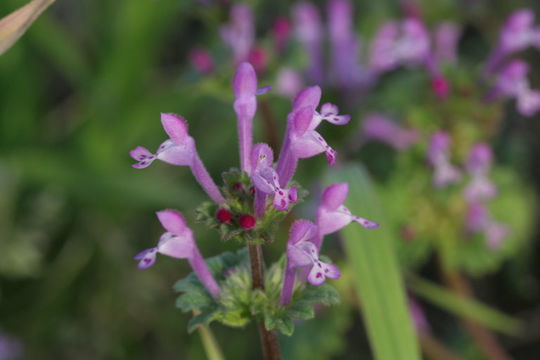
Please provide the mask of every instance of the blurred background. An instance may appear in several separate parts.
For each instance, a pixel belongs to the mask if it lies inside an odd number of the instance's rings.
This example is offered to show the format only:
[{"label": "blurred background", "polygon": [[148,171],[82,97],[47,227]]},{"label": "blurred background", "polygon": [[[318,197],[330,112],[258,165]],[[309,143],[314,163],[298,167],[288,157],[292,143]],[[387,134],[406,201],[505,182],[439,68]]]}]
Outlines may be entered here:
[{"label": "blurred background", "polygon": [[[237,244],[220,242],[216,233],[194,223],[194,209],[206,198],[187,169],[156,163],[144,171],[133,169],[128,152],[139,144],[153,150],[166,138],[158,118],[161,112],[179,113],[187,119],[201,157],[214,179],[238,162],[235,115],[230,84],[236,56],[227,41],[226,26],[231,23],[232,0],[157,0],[59,0],[44,13],[14,47],[0,58],[0,309],[0,359],[206,359],[199,335],[186,333],[189,316],[174,307],[173,283],[190,272],[187,264],[164,256],[151,270],[139,271],[132,257],[141,250],[153,246],[162,230],[153,212],[166,208],[181,209],[194,229],[202,253],[207,257],[237,248]],[[396,235],[396,246],[404,274],[414,274],[451,289],[452,285],[437,274],[439,254],[432,229],[441,226],[417,200],[431,197],[429,190],[406,185],[409,179],[428,179],[432,171],[425,165],[425,142],[405,154],[379,142],[364,143],[361,124],[369,112],[385,112],[403,124],[431,134],[440,118],[465,124],[472,110],[478,118],[497,119],[487,138],[484,127],[463,132],[492,143],[498,168],[493,172],[501,194],[491,210],[511,229],[507,244],[498,252],[464,244],[447,259],[461,269],[477,299],[523,323],[524,332],[498,335],[499,346],[515,359],[538,359],[540,355],[540,284],[538,203],[540,186],[540,116],[521,117],[512,101],[484,105],[476,78],[497,41],[499,29],[513,10],[526,7],[540,13],[537,1],[444,0],[407,2],[373,0],[352,2],[353,31],[363,38],[362,53],[350,55],[364,57],[377,29],[388,20],[410,16],[410,11],[419,11],[428,28],[448,19],[459,25],[459,65],[443,70],[452,87],[450,98],[442,106],[432,94],[425,70],[401,68],[379,77],[375,86],[351,90],[323,75],[323,101],[331,101],[353,117],[350,126],[325,132],[326,139],[349,162],[364,164],[373,178]],[[255,41],[249,59],[259,71],[259,84],[275,86],[273,91],[259,100],[255,139],[278,146],[290,106],[290,91],[317,82],[309,73],[310,59],[295,28],[297,3],[281,0],[271,1],[246,1],[253,13]],[[281,339],[285,359],[373,359],[360,312],[346,277],[355,277],[344,265],[345,278],[336,283],[344,300],[314,320],[298,326],[294,337]],[[426,300],[418,300],[433,336],[457,356],[468,359],[487,359],[456,315]],[[211,326],[227,359],[256,359],[260,353],[255,325],[232,330],[219,325]],[[304,161],[297,179],[315,195],[321,190],[325,162],[320,157]],[[529,63],[532,88],[540,87],[540,51],[530,48],[519,55]],[[1,17],[25,4],[21,0],[0,1]],[[283,253],[286,228],[283,236],[266,253],[271,260]],[[328,19],[327,1],[315,1],[323,23]],[[336,241],[328,251],[344,262],[342,249]],[[315,204],[307,201],[298,213],[312,215]],[[293,80],[284,80],[283,68],[294,69]],[[409,223],[426,224],[425,228],[408,228]],[[456,158],[463,158],[457,141]],[[283,46],[278,44],[280,34],[284,34]],[[330,49],[320,50],[329,57]]]}]

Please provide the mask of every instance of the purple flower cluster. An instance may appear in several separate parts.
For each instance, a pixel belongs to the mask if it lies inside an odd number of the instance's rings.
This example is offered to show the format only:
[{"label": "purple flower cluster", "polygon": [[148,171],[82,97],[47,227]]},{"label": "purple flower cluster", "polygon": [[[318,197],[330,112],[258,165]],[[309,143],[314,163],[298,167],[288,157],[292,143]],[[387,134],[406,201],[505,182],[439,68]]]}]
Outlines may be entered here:
[{"label": "purple flower cluster", "polygon": [[[337,125],[346,125],[350,120],[349,115],[340,115],[337,106],[327,103],[319,108],[321,89],[317,86],[307,88],[299,92],[293,102],[292,109],[287,118],[287,124],[282,149],[275,169],[272,149],[265,143],[253,144],[253,121],[257,108],[256,96],[266,92],[269,88],[257,89],[257,76],[251,63],[244,62],[239,64],[233,80],[234,102],[233,107],[238,120],[238,130],[241,171],[249,175],[254,191],[253,214],[243,214],[237,222],[245,230],[253,230],[259,218],[264,218],[268,200],[277,211],[286,211],[297,201],[297,188],[288,185],[294,174],[299,159],[311,157],[324,152],[329,164],[335,164],[337,154],[316,130],[322,120]],[[343,204],[348,193],[348,184],[330,185],[324,192],[322,202],[317,213],[317,225],[305,220],[298,220],[292,227],[287,250],[287,264],[281,299],[283,306],[289,302],[293,291],[297,268],[310,268],[307,280],[314,285],[321,285],[326,278],[339,278],[339,270],[333,265],[322,262],[318,257],[324,235],[332,233],[354,221],[369,229],[377,227],[376,223],[353,215]],[[228,224],[232,223],[232,214],[227,208],[227,202],[205,168],[197,153],[194,140],[188,133],[187,123],[180,115],[162,114],[161,122],[169,138],[161,144],[155,154],[142,147],[136,148],[129,153],[138,162],[132,166],[139,169],[147,167],[156,159],[178,166],[189,166],[195,178],[210,197],[220,207],[215,216],[222,223]],[[220,288],[209,270],[195,243],[193,233],[180,213],[174,210],[164,210],[157,213],[158,218],[166,231],[161,237],[156,247],[146,249],[135,256],[139,269],[146,269],[154,264],[158,253],[180,259],[187,259],[203,285],[214,298],[219,298]]]},{"label": "purple flower cluster", "polygon": [[[472,148],[465,164],[465,168],[469,179],[463,190],[463,197],[467,205],[467,211],[465,225],[467,231],[472,234],[483,234],[487,245],[492,249],[498,249],[508,232],[506,227],[492,219],[487,208],[487,201],[497,196],[497,189],[495,185],[488,177],[493,160],[493,154],[490,146],[485,143],[477,143]],[[463,177],[463,173],[455,166],[450,163],[450,134],[443,132],[437,132],[431,138],[428,151],[428,160],[434,169],[433,182],[436,187],[443,187],[460,181]]]},{"label": "purple flower cluster", "polygon": [[517,52],[522,51],[532,46],[540,50],[540,26],[534,26],[535,16],[531,9],[521,9],[516,11],[509,16],[500,33],[498,45],[490,56],[486,64],[486,74],[494,76],[495,84],[488,95],[488,100],[506,97],[515,99],[517,103],[517,109],[524,116],[532,116],[540,110],[540,91],[531,89],[527,76],[529,69],[528,65],[524,61],[515,59],[507,62],[507,58]]}]

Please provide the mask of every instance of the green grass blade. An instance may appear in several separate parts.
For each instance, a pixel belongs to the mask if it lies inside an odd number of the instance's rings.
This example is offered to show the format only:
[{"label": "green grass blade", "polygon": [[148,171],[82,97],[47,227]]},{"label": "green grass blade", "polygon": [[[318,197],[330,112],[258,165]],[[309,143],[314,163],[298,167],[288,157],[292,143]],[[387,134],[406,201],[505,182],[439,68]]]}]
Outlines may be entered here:
[{"label": "green grass blade", "polygon": [[398,265],[397,259],[390,234],[390,229],[385,226],[386,222],[381,207],[369,178],[363,169],[357,166],[350,166],[331,172],[327,179],[327,183],[348,182],[350,189],[346,204],[353,213],[380,223],[381,227],[375,230],[367,230],[353,223],[341,230],[349,263],[353,271],[354,285],[357,291],[370,341],[376,360],[407,360],[420,359],[419,347],[409,314],[403,281]]},{"label": "green grass blade", "polygon": [[517,335],[522,330],[522,326],[519,321],[509,316],[476,301],[458,296],[440,286],[428,281],[415,276],[408,277],[408,284],[413,292],[424,299],[458,316],[468,318],[476,321],[490,329],[502,333],[510,335]]}]

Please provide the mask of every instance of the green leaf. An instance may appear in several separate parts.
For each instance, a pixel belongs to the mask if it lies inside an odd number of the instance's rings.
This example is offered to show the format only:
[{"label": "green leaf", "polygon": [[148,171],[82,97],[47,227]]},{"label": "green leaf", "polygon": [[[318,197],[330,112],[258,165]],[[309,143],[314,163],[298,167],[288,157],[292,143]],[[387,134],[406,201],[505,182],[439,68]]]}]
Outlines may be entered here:
[{"label": "green leaf", "polygon": [[488,306],[473,300],[461,297],[433,283],[415,276],[409,276],[409,286],[417,295],[434,304],[456,315],[474,320],[493,330],[510,335],[517,335],[522,329],[522,324],[517,320]]},{"label": "green leaf", "polygon": [[327,177],[326,183],[349,182],[349,193],[346,204],[353,213],[380,223],[381,227],[375,230],[367,230],[356,224],[352,224],[346,227],[342,231],[346,253],[353,272],[354,283],[360,302],[371,345],[376,358],[380,360],[393,360],[397,359],[408,360],[420,359],[419,348],[408,310],[404,286],[389,228],[385,228],[386,220],[370,180],[365,171],[357,166],[350,166],[331,173]]},{"label": "green leaf", "polygon": [[189,320],[187,328],[189,333],[191,333],[199,327],[199,326],[203,325],[207,325],[214,319],[216,315],[216,311],[212,311],[214,312],[207,312],[195,315]]}]

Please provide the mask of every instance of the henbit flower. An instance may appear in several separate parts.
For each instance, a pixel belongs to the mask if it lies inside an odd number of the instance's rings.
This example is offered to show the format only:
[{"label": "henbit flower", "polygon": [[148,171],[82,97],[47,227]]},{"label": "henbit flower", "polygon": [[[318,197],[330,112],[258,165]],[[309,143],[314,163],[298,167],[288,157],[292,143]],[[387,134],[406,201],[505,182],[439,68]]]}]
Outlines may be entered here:
[{"label": "henbit flower", "polygon": [[[295,203],[297,200],[297,191],[296,187],[288,188],[282,188],[279,183],[279,179],[276,171],[272,168],[273,160],[273,153],[271,148],[267,144],[261,143],[254,146],[251,157],[251,163],[252,169],[251,178],[256,190],[267,195],[272,194],[274,195],[273,204],[276,209],[281,210],[288,210],[290,203]],[[260,207],[263,206],[262,213],[257,215],[263,215],[264,213],[265,200],[262,204],[257,204],[257,199],[255,202],[256,213],[260,213],[261,211]]]},{"label": "henbit flower", "polygon": [[247,5],[237,3],[232,6],[230,12],[230,23],[224,26],[220,29],[220,33],[223,40],[233,51],[234,63],[237,64],[247,60],[255,40],[255,33],[253,16],[251,8]]},{"label": "henbit flower", "polygon": [[533,27],[535,18],[533,11],[529,9],[521,9],[512,13],[507,19],[501,30],[499,38],[499,42],[497,46],[490,56],[487,63],[486,68],[488,72],[493,72],[505,58],[515,52],[525,50],[528,46],[533,46],[540,49],[540,26]]},{"label": "henbit flower", "polygon": [[508,235],[508,228],[503,224],[497,222],[491,221],[486,229],[485,235],[486,237],[485,241],[488,247],[492,250],[498,250],[502,244],[504,240]]},{"label": "henbit flower", "polygon": [[146,269],[152,266],[156,260],[157,253],[180,259],[187,259],[200,281],[214,298],[218,298],[220,293],[220,288],[211,273],[197,247],[194,239],[192,230],[188,227],[181,213],[174,210],[164,210],[156,213],[161,224],[168,231],[161,235],[157,246],[143,251],[136,255],[134,259],[139,260],[138,269]]},{"label": "henbit flower", "polygon": [[156,154],[152,154],[148,149],[140,146],[129,152],[130,156],[139,163],[131,165],[138,169],[146,168],[156,159],[160,160],[173,165],[182,166],[189,166],[194,176],[201,186],[214,201],[219,204],[225,201],[218,188],[208,173],[197,152],[194,139],[188,133],[188,126],[186,121],[180,115],[161,113],[161,121],[164,129],[170,138],[161,144],[157,150]]},{"label": "henbit flower", "polygon": [[214,67],[214,62],[208,51],[198,48],[194,48],[196,49],[191,50],[189,54],[189,60],[192,66],[199,72],[203,74],[207,74],[213,71]]},{"label": "henbit flower", "polygon": [[518,111],[525,116],[531,116],[540,110],[540,91],[531,89],[527,76],[529,69],[528,64],[520,60],[513,60],[504,66],[498,75],[497,82],[495,86],[488,95],[488,99],[498,98],[502,95],[512,98],[516,98]]},{"label": "henbit flower", "polygon": [[370,65],[374,71],[380,73],[392,70],[401,65],[427,65],[430,55],[430,41],[428,33],[422,22],[417,19],[409,18],[399,22],[391,21],[382,26],[375,36],[372,43],[370,54]]},{"label": "henbit flower", "polygon": [[404,129],[383,114],[375,113],[368,114],[362,123],[363,136],[368,140],[374,140],[382,142],[392,147],[397,150],[401,151],[405,150],[415,143],[418,139],[418,131],[411,129]]},{"label": "henbit flower", "polygon": [[448,80],[442,75],[441,75],[438,70],[433,76],[432,74],[431,83],[431,87],[436,97],[440,100],[445,100],[448,96],[450,92],[450,86]]},{"label": "henbit flower", "polygon": [[317,219],[318,235],[311,240],[319,250],[321,247],[324,236],[338,231],[352,222],[356,222],[366,229],[374,229],[379,227],[378,223],[353,215],[349,209],[343,204],[348,194],[349,188],[347,183],[337,183],[327,186],[322,195],[322,200],[317,210]]},{"label": "henbit flower", "polygon": [[322,106],[319,113],[315,110],[319,103],[321,95],[320,87],[315,86],[307,88],[300,92],[294,100],[292,110],[287,119],[287,126],[282,147],[276,168],[281,186],[286,186],[292,177],[297,167],[298,159],[303,158],[307,158],[318,154],[324,152],[328,161],[331,165],[335,164],[336,152],[325,141],[319,133],[315,130],[320,123],[324,120],[336,125],[346,125],[350,120],[350,116],[346,115],[338,115],[338,107],[332,104],[327,103]]},{"label": "henbit flower", "polygon": [[312,83],[319,84],[323,82],[323,74],[322,43],[322,27],[319,12],[315,5],[307,2],[299,2],[293,10],[293,20],[297,39],[303,46],[308,56],[309,61],[307,73],[308,77]]},{"label": "henbit flower", "polygon": [[331,80],[340,86],[347,87],[354,87],[366,79],[360,64],[360,41],[353,28],[353,11],[352,6],[349,0],[330,0],[328,3],[329,38],[331,47]]},{"label": "henbit flower", "polygon": [[467,160],[466,167],[472,178],[470,182],[464,189],[464,195],[467,201],[472,202],[489,199],[496,195],[497,190],[494,184],[489,180],[488,175],[492,162],[493,156],[492,151],[489,145],[485,143],[477,143],[472,149]]},{"label": "henbit flower", "polygon": [[444,132],[440,131],[432,135],[428,150],[428,160],[435,170],[433,178],[433,182],[436,187],[443,187],[449,184],[454,183],[460,180],[462,176],[461,172],[451,164],[449,159],[450,141],[450,135]]},{"label": "henbit flower", "polygon": [[434,31],[434,56],[437,63],[448,63],[452,64],[456,63],[458,56],[457,57],[458,44],[461,34],[461,28],[455,23],[450,21],[446,21],[439,24]]},{"label": "henbit flower", "polygon": [[307,278],[308,282],[313,285],[318,286],[322,285],[326,278],[337,279],[340,277],[340,271],[335,265],[322,262],[319,258],[319,252],[315,245],[310,241],[317,233],[317,228],[312,222],[305,220],[297,220],[292,226],[290,230],[290,234],[287,246],[287,261],[285,267],[285,274],[280,301],[281,305],[286,305],[291,301],[296,275],[296,269],[311,266]]},{"label": "henbit flower", "polygon": [[239,149],[241,166],[242,170],[249,174],[251,171],[250,157],[253,140],[253,118],[256,112],[257,106],[256,96],[257,92],[257,77],[254,69],[250,63],[244,62],[239,65],[233,80],[233,87],[235,98],[234,105],[234,109],[237,115],[238,122]]}]

